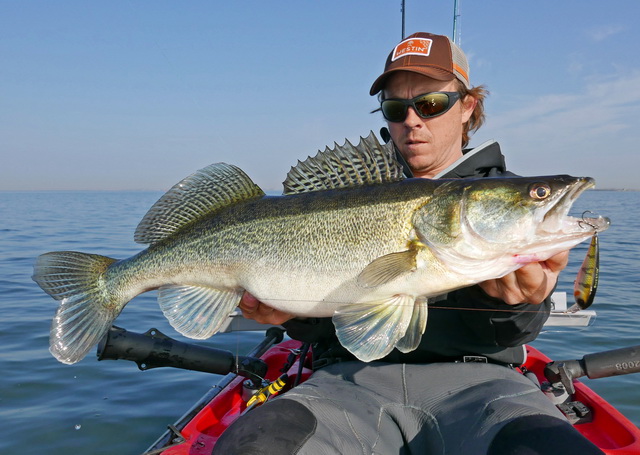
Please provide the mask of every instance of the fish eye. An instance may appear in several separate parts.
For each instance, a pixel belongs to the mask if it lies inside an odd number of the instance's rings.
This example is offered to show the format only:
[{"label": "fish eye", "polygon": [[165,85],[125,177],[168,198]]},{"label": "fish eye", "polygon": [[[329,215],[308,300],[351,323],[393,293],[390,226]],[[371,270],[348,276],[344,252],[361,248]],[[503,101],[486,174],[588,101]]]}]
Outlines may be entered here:
[{"label": "fish eye", "polygon": [[534,199],[542,200],[545,199],[551,195],[551,189],[549,185],[542,183],[533,184],[530,188],[530,196]]}]

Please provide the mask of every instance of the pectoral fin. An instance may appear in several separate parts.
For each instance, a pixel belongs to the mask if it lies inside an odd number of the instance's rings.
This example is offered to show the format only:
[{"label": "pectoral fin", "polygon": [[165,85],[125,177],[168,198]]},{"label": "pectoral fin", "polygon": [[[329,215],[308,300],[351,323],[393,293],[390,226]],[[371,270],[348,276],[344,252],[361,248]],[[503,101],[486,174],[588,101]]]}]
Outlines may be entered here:
[{"label": "pectoral fin", "polygon": [[242,290],[220,290],[206,287],[190,286],[165,286],[158,289],[158,301],[162,311],[172,326],[180,333],[185,336],[196,339],[205,339],[215,334],[238,304],[242,295]]},{"label": "pectoral fin", "polygon": [[406,295],[395,295],[384,301],[350,304],[339,308],[333,316],[333,322],[336,328],[337,336],[342,345],[362,361],[367,362],[382,358],[388,354],[397,346],[405,352],[416,347],[419,342],[426,323],[426,306],[418,308],[414,305],[414,297]]},{"label": "pectoral fin", "polygon": [[405,251],[387,254],[376,259],[367,265],[357,277],[357,282],[360,286],[367,287],[375,287],[390,282],[399,277],[416,269],[416,264],[417,248],[412,248]]}]

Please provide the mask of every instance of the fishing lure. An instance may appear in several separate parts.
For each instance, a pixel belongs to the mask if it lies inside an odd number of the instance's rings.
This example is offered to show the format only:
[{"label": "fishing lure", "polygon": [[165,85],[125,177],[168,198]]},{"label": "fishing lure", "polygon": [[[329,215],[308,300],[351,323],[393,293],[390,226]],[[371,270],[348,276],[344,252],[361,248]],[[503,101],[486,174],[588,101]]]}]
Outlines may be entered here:
[{"label": "fishing lure", "polygon": [[[599,268],[599,245],[597,231],[592,238],[587,253],[574,282],[574,293],[575,303],[568,311],[573,312],[586,309],[591,306],[594,300],[598,284]],[[583,218],[582,222],[589,224],[585,219],[583,213]]]}]

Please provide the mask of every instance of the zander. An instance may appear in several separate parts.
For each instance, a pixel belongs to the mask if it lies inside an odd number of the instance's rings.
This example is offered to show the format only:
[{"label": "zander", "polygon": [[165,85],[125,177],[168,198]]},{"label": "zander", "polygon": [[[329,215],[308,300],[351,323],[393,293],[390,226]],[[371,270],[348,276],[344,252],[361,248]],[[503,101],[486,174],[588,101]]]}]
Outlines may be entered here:
[{"label": "zander", "polygon": [[79,252],[50,252],[37,258],[33,278],[43,290],[61,303],[51,326],[50,351],[61,363],[77,363],[102,338],[127,303],[137,295],[157,288],[160,307],[174,328],[187,337],[202,339],[212,336],[234,310],[245,290],[273,308],[304,317],[332,317],[340,342],[360,360],[371,361],[383,357],[395,348],[407,353],[417,347],[426,327],[429,298],[486,280],[501,277],[530,262],[541,261],[570,248],[608,227],[608,218],[593,219],[588,225],[566,214],[580,193],[595,184],[589,177],[554,176],[441,180],[403,179],[401,166],[395,161],[392,145],[381,145],[372,133],[355,147],[349,143],[326,150],[292,168],[284,183],[284,196],[267,197],[240,168],[222,163],[210,165],[178,183],[152,207],[136,229],[135,240],[150,247],[123,261]]}]

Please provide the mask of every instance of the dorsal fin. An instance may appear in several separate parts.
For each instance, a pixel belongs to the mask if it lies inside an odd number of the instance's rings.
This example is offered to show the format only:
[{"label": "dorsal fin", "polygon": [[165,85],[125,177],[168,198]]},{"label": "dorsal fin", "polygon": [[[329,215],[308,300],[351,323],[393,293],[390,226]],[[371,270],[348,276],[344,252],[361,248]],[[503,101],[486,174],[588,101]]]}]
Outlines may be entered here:
[{"label": "dorsal fin", "polygon": [[392,142],[382,146],[372,131],[367,138],[361,138],[358,145],[354,146],[347,140],[343,146],[335,144],[333,149],[327,148],[323,151],[319,151],[316,156],[310,157],[291,168],[283,184],[284,188],[284,194],[291,194],[338,188],[368,185],[396,181],[403,179],[403,169],[396,159]]},{"label": "dorsal fin", "polygon": [[224,163],[217,163],[206,167],[187,177],[173,187],[154,204],[139,224],[135,232],[134,239],[137,243],[153,244],[171,235],[185,226],[207,215],[238,202],[264,196],[264,192],[238,167]]}]

